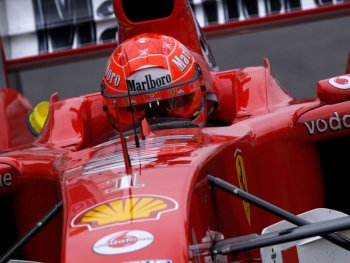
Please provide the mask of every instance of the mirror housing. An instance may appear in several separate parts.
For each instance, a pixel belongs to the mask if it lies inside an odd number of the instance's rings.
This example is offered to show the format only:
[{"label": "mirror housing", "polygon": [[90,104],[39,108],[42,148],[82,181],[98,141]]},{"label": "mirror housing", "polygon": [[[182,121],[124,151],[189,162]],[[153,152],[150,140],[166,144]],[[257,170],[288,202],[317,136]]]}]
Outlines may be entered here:
[{"label": "mirror housing", "polygon": [[327,79],[319,81],[317,84],[317,95],[319,99],[323,102],[327,104],[333,104],[345,101],[350,100],[350,74],[346,74],[348,75],[344,75]]}]

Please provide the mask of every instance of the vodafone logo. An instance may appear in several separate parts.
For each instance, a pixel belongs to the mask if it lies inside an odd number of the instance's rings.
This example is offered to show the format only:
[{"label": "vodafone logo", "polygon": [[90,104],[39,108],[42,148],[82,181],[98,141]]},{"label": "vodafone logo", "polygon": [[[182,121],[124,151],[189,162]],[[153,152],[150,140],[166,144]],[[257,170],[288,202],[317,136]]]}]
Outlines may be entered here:
[{"label": "vodafone logo", "polygon": [[350,76],[344,75],[342,76],[336,77],[329,79],[329,84],[330,84],[336,88],[344,90],[349,89],[350,89]]},{"label": "vodafone logo", "polygon": [[314,135],[316,131],[320,134],[330,130],[331,131],[335,131],[345,129],[349,129],[350,127],[350,114],[346,114],[342,116],[340,116],[337,112],[333,112],[333,116],[332,116],[328,119],[321,119],[313,120],[309,122],[304,122],[305,127],[307,128],[309,135]]},{"label": "vodafone logo", "polygon": [[154,239],[153,235],[150,233],[145,231],[135,230],[130,231],[122,231],[114,233],[104,237],[97,241],[93,247],[93,251],[99,254],[105,255],[109,255],[122,254],[132,252],[146,247],[152,243]]}]

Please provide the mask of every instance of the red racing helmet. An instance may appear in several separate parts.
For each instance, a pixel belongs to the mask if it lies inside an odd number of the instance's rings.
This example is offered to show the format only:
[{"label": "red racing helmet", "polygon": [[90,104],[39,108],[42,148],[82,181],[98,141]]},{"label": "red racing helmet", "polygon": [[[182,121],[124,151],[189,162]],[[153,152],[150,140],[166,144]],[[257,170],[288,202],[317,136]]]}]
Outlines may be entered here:
[{"label": "red racing helmet", "polygon": [[120,124],[123,130],[130,130],[133,124],[139,125],[143,118],[147,118],[150,124],[165,122],[189,121],[198,126],[204,126],[206,121],[206,111],[205,88],[201,70],[189,50],[174,38],[159,34],[142,34],[124,42],[113,52],[108,61],[101,85],[101,91],[104,108],[113,127],[118,129]]}]

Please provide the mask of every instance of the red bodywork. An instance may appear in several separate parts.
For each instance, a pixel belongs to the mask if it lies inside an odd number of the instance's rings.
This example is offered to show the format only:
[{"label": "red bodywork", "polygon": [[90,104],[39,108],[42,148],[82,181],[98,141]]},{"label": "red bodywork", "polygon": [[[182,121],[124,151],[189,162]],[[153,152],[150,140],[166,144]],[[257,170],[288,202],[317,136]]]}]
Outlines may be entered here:
[{"label": "red bodywork", "polygon": [[[207,76],[206,83],[217,95],[220,103],[208,122],[212,125],[204,128],[169,129],[149,132],[145,123],[146,139],[141,141],[140,149],[135,147],[133,136],[126,136],[132,168],[131,173],[127,173],[121,144],[119,138],[112,138],[114,132],[106,118],[99,93],[59,101],[57,95],[52,95],[49,116],[44,129],[35,142],[29,146],[21,146],[2,153],[0,157],[0,201],[6,215],[0,219],[10,226],[2,229],[1,236],[7,238],[0,246],[2,252],[32,226],[59,200],[63,199],[63,211],[29,242],[18,257],[26,259],[47,262],[140,262],[144,260],[164,260],[159,262],[208,262],[210,255],[194,257],[189,246],[209,240],[208,230],[220,233],[226,238],[260,232],[264,227],[280,220],[276,217],[223,192],[210,187],[206,179],[209,174],[223,179],[259,197],[296,214],[318,207],[328,207],[348,212],[349,208],[345,201],[341,202],[346,173],[346,158],[341,152],[349,146],[350,118],[347,84],[348,75],[318,83],[318,98],[311,100],[296,100],[285,92],[272,75],[267,59],[263,66],[232,70],[221,72],[216,70],[204,41],[200,44],[201,36],[186,2],[175,1],[173,13],[168,17],[153,21],[133,23],[124,15],[121,1],[115,1],[114,5],[121,30],[119,38],[123,40],[142,32],[162,32],[179,39],[193,52]],[[228,256],[228,263],[237,260],[248,261],[253,258],[259,258],[258,250]],[[343,89],[333,86],[339,84]]]},{"label": "red bodywork", "polygon": [[26,118],[28,113],[32,108],[32,107],[28,100],[22,95],[13,89],[11,88],[0,88],[0,119],[2,120],[1,124],[0,139],[0,150],[8,149],[8,148],[16,146],[30,143],[34,141],[34,136],[30,132],[27,127],[26,122]]},{"label": "red bodywork", "polygon": [[26,123],[26,118],[28,113],[32,108],[30,102],[21,94],[15,90],[8,87],[9,84],[7,72],[7,65],[5,61],[5,57],[1,39],[0,40],[0,66],[2,66],[4,75],[3,77],[5,85],[4,87],[0,87],[0,118],[2,126],[0,132],[0,150],[7,149],[16,146],[30,143],[34,141],[34,137],[28,129]]}]

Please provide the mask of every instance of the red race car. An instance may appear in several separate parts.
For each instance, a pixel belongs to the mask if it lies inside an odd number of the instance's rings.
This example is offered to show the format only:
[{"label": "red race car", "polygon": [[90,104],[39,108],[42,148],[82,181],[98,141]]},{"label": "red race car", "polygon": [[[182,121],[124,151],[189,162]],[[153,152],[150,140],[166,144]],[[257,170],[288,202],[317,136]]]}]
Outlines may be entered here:
[{"label": "red race car", "polygon": [[[26,106],[28,126],[37,139],[14,143],[0,154],[0,197],[1,217],[0,262],[96,262],[147,262],[152,263],[203,262],[346,262],[350,260],[349,249],[350,207],[347,200],[348,179],[346,150],[350,143],[350,73],[317,82],[317,98],[304,100],[294,98],[283,90],[271,72],[268,59],[263,66],[218,71],[208,45],[187,1],[132,1],[114,0],[113,5],[118,24],[118,45],[107,61],[100,92],[62,100],[54,93],[49,102],[40,104],[32,110],[30,105]],[[300,10],[292,15],[301,19],[303,14],[322,15],[324,11],[344,12],[350,8],[346,2],[340,10],[337,5],[313,10]],[[234,30],[229,23],[214,26],[215,30]],[[235,25],[247,27],[255,24],[250,20]],[[263,23],[282,18],[278,16],[265,17]],[[102,13],[110,10],[101,8]]]}]

